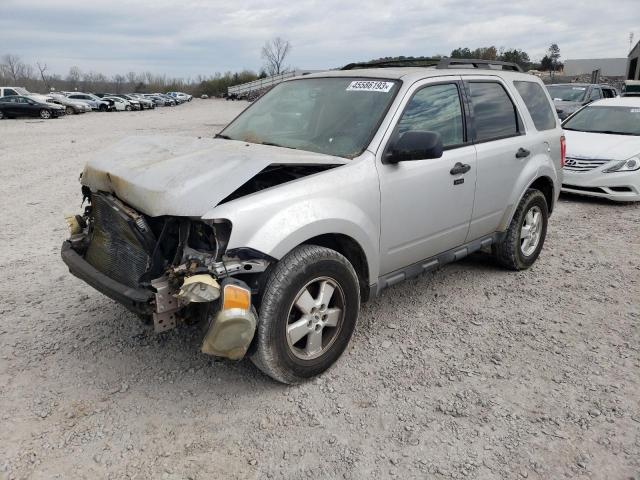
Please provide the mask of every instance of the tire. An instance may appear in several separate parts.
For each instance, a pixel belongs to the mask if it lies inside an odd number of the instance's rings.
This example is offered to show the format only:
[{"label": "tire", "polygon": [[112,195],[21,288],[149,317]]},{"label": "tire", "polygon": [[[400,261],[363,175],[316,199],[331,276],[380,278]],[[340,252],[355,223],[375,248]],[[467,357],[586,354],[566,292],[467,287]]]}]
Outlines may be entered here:
[{"label": "tire", "polygon": [[312,245],[303,245],[294,249],[275,265],[267,277],[260,302],[259,319],[251,360],[261,371],[278,381],[287,384],[299,383],[322,373],[335,363],[347,347],[356,325],[360,304],[359,280],[353,267],[346,258],[334,250]]},{"label": "tire", "polygon": [[103,112],[108,111],[108,107],[104,105],[100,104],[98,108],[100,112]]},{"label": "tire", "polygon": [[45,119],[50,119],[52,116],[51,111],[46,109],[42,109],[39,113],[40,118]]},{"label": "tire", "polygon": [[65,108],[65,114],[68,115],[74,115],[72,114],[76,113],[72,107],[69,106]]},{"label": "tire", "polygon": [[4,115],[3,111],[0,110],[0,119],[1,121],[4,117]]},{"label": "tire", "polygon": [[529,268],[537,259],[542,249],[546,236],[548,221],[548,206],[545,196],[538,190],[528,189],[518,205],[504,238],[496,244],[493,250],[495,258],[500,265],[511,270],[523,270]]},{"label": "tire", "polygon": [[126,111],[131,111],[132,109],[133,108],[129,105],[126,105],[125,108]]}]

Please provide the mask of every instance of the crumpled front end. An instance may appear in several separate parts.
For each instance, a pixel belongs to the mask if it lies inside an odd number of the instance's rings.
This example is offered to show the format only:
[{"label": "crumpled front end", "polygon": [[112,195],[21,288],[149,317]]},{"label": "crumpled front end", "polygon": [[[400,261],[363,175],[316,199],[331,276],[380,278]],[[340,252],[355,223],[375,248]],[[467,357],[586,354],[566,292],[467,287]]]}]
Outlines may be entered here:
[{"label": "crumpled front end", "polygon": [[253,337],[257,321],[251,298],[256,289],[259,276],[272,260],[256,251],[239,249],[225,252],[231,229],[229,222],[223,221],[205,222],[184,217],[163,216],[151,217],[138,212],[111,194],[103,192],[93,192],[83,186],[84,199],[89,201],[83,214],[66,218],[72,234],[62,245],[62,257],[71,273],[144,318],[152,319],[156,332],[169,330],[182,322],[189,323],[206,322],[209,326],[203,342],[203,352],[235,359],[243,357]]}]

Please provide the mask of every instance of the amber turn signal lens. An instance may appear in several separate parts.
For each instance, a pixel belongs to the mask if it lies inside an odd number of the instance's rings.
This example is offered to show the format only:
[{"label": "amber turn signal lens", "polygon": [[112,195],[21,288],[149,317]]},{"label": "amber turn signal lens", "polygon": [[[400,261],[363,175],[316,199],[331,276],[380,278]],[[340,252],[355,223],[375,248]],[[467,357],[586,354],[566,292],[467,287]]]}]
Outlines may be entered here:
[{"label": "amber turn signal lens", "polygon": [[225,310],[235,308],[246,310],[250,310],[251,300],[251,292],[244,288],[230,284],[224,286],[223,299],[223,305],[222,309]]}]

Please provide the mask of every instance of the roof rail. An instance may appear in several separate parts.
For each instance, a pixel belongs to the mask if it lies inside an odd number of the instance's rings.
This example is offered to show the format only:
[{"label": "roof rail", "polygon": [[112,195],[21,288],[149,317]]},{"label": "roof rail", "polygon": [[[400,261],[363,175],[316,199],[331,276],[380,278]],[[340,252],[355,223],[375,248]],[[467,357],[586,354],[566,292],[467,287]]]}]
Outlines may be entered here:
[{"label": "roof rail", "polygon": [[340,70],[364,69],[371,68],[416,67],[433,67],[439,64],[441,58],[430,58],[422,57],[424,58],[402,59],[382,60],[378,60],[366,62],[359,62],[351,63],[341,68]]},{"label": "roof rail", "polygon": [[484,69],[490,69],[494,66],[498,67],[502,70],[508,70],[522,72],[522,68],[517,64],[512,62],[506,62],[494,60],[473,59],[453,58],[444,58],[437,64],[436,68],[439,69],[456,68],[460,66],[472,66],[473,68]]}]

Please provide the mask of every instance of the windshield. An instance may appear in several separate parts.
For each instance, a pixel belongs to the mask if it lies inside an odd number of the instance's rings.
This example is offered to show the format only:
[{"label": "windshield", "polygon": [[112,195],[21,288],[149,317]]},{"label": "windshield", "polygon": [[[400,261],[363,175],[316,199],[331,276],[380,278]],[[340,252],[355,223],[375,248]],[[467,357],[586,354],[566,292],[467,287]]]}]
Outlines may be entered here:
[{"label": "windshield", "polygon": [[573,130],[596,133],[601,133],[640,136],[640,107],[604,106],[588,106],[578,112],[562,125],[565,130]]},{"label": "windshield", "polygon": [[14,88],[14,90],[20,95],[29,95],[30,93],[25,88],[19,87]]},{"label": "windshield", "polygon": [[359,155],[368,145],[399,87],[399,81],[338,77],[303,79],[285,82],[276,86],[233,121],[220,135],[224,138],[297,149],[350,158]]},{"label": "windshield", "polygon": [[567,101],[578,102],[582,101],[586,93],[587,87],[583,86],[561,85],[551,85],[546,87],[547,88],[553,100]]}]

